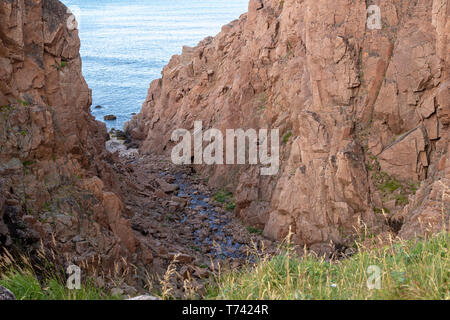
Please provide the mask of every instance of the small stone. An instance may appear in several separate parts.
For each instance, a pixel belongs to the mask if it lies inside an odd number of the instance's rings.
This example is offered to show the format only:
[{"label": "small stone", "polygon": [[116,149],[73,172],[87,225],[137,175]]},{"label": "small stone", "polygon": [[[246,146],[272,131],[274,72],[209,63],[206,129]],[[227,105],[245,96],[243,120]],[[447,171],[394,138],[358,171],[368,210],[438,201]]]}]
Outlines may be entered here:
[{"label": "small stone", "polygon": [[83,241],[84,240],[80,235],[76,235],[72,240],[72,242],[76,243],[79,242]]},{"label": "small stone", "polygon": [[149,295],[140,295],[142,296],[138,296],[133,298],[127,299],[130,300],[151,300],[153,301],[160,300],[159,298]]},{"label": "small stone", "polygon": [[345,255],[348,256],[350,256],[354,254],[355,252],[356,251],[352,248],[347,248],[345,251]]},{"label": "small stone", "polygon": [[118,118],[114,115],[106,115],[105,117],[104,115],[104,120],[107,121],[112,121],[117,119]]},{"label": "small stone", "polygon": [[169,253],[168,257],[176,262],[183,263],[191,263],[193,259],[192,257],[186,254],[174,253]]},{"label": "small stone", "polygon": [[21,161],[17,158],[13,158],[6,163],[7,164],[1,165],[0,163],[0,172],[9,173],[20,170],[23,168],[23,165]]},{"label": "small stone", "polygon": [[124,292],[121,288],[113,288],[111,291],[111,295],[114,296],[122,296]]},{"label": "small stone", "polygon": [[209,270],[202,268],[196,268],[194,275],[199,278],[208,278],[210,274]]},{"label": "small stone", "polygon": [[138,294],[138,293],[137,289],[131,286],[124,284],[122,287],[124,291],[126,294],[126,295],[130,296],[134,296]]},{"label": "small stone", "polygon": [[14,199],[7,199],[6,202],[7,205],[10,206],[15,206],[19,205],[19,201],[18,201]]},{"label": "small stone", "polygon": [[168,197],[168,196],[163,190],[159,189],[157,189],[156,191],[155,189],[154,195],[156,198],[163,199]]},{"label": "small stone", "polygon": [[75,249],[76,247],[76,252],[81,255],[87,251],[89,247],[89,242],[87,241],[79,241],[81,242],[76,242]]},{"label": "small stone", "polygon": [[389,209],[387,210],[394,211],[396,209],[397,205],[397,200],[393,199],[393,200],[388,201],[384,203],[384,208]]},{"label": "small stone", "polygon": [[102,277],[98,276],[100,277],[96,277],[94,281],[95,281],[96,285],[100,288],[103,288],[105,285],[105,281]]},{"label": "small stone", "polygon": [[126,140],[127,137],[125,133],[121,130],[110,129],[112,130],[109,133],[111,137],[116,139],[119,140]]}]

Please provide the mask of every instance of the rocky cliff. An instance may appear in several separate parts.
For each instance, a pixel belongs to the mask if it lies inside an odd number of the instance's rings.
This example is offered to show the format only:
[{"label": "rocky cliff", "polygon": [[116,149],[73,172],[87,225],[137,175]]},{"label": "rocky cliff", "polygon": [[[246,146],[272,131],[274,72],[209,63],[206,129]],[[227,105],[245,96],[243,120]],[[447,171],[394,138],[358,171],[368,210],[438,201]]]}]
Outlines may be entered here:
[{"label": "rocky cliff", "polygon": [[45,248],[52,248],[60,257],[65,256],[67,261],[78,264],[89,259],[100,264],[106,269],[122,259],[132,258],[137,251],[137,245],[128,220],[123,216],[125,212],[117,179],[112,167],[112,156],[104,149],[107,136],[105,125],[95,121],[90,112],[91,92],[82,76],[78,32],[73,26],[73,17],[64,5],[56,0],[0,0],[0,223],[0,246],[32,248],[33,243],[42,240]]},{"label": "rocky cliff", "polygon": [[[282,167],[278,175],[270,177],[260,176],[258,166],[204,166],[199,169],[210,177],[210,184],[220,187],[225,185],[234,189],[237,205],[235,211],[246,223],[263,227],[265,235],[277,239],[283,239],[291,228],[296,243],[321,249],[325,243],[345,244],[358,230],[369,229],[371,233],[394,232],[406,238],[440,230],[448,221],[449,201],[446,193],[450,180],[449,128],[450,122],[450,100],[448,70],[450,54],[448,44],[450,3],[446,0],[387,0],[383,1],[343,0],[250,0],[248,13],[224,27],[218,35],[201,41],[195,48],[184,47],[181,55],[174,56],[162,72],[162,78],[152,82],[141,112],[126,125],[126,130],[140,145],[141,151],[151,153],[168,153],[174,144],[170,140],[172,131],[178,128],[192,129],[194,120],[202,120],[204,128],[279,128],[282,136],[281,159]],[[375,11],[367,11],[370,5],[377,5],[380,10],[381,23],[378,28],[371,28],[368,19],[374,19]]]}]

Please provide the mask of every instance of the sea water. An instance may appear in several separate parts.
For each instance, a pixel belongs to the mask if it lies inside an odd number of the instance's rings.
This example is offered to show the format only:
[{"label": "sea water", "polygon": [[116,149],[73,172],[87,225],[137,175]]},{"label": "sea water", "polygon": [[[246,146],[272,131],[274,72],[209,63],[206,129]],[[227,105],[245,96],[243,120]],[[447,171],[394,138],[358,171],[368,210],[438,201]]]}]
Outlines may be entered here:
[{"label": "sea water", "polygon": [[169,61],[172,55],[181,53],[182,45],[194,46],[207,36],[213,36],[220,32],[222,26],[234,20],[247,11],[248,0],[136,0],[132,1],[114,0],[61,0],[76,15],[81,43],[81,53],[83,64],[83,74],[93,94],[92,114],[102,122],[105,115],[112,114],[118,116],[116,121],[105,121],[108,128],[122,129],[125,122],[131,118],[133,113],[138,113],[145,99],[151,81],[161,77],[161,70]]}]

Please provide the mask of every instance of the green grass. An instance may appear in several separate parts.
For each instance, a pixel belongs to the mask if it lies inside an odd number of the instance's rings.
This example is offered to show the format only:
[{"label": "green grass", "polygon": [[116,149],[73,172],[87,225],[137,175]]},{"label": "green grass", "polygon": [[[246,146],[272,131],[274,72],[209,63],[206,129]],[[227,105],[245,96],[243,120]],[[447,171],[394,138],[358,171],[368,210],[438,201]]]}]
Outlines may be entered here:
[{"label": "green grass", "polygon": [[52,210],[51,203],[49,202],[45,202],[44,207],[43,207],[45,211],[51,212],[50,211]]},{"label": "green grass", "polygon": [[23,162],[23,166],[26,167],[30,166],[34,164],[34,161],[30,160],[27,160]]},{"label": "green grass", "polygon": [[105,300],[118,299],[118,297],[111,296],[103,293],[101,289],[97,288],[90,283],[85,284],[78,290],[69,290],[63,282],[56,276],[53,278],[46,278],[42,284],[31,271],[22,271],[14,270],[1,275],[0,281],[0,285],[5,287],[12,291],[15,295],[17,300]]},{"label": "green grass", "polygon": [[[208,299],[360,299],[450,299],[450,256],[448,251],[449,239],[449,233],[442,233],[424,241],[414,241],[397,243],[381,249],[368,251],[363,250],[351,257],[338,262],[328,262],[311,254],[306,254],[302,259],[294,255],[292,251],[286,251],[272,258],[262,258],[256,265],[249,265],[241,271],[227,271],[217,276],[214,284],[208,290],[206,297]],[[370,276],[368,272],[369,266],[378,266],[381,271],[381,289],[368,289],[367,282]]]},{"label": "green grass", "polygon": [[389,180],[391,181],[387,181],[384,183],[379,185],[379,188],[383,191],[392,193],[393,192],[400,188],[402,186],[401,183],[395,180]]},{"label": "green grass", "polygon": [[252,234],[256,234],[261,235],[263,234],[263,230],[257,228],[252,226],[248,226],[247,229],[248,232]]}]

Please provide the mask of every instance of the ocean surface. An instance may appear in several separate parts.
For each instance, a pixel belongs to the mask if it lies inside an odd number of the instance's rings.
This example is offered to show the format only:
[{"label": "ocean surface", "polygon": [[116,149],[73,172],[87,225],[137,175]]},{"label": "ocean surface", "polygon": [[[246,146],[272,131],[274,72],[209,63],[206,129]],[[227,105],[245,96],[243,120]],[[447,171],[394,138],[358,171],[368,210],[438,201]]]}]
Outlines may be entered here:
[{"label": "ocean surface", "polygon": [[[151,81],[161,77],[161,70],[169,61],[172,55],[181,53],[182,45],[194,46],[207,36],[213,36],[220,32],[222,26],[237,18],[247,11],[248,0],[135,0],[131,1],[117,0],[61,0],[77,17],[81,46],[81,53],[83,64],[83,73],[87,82],[93,93],[92,114],[102,122],[105,115],[112,114],[118,116],[116,121],[105,121],[108,128],[121,129],[126,121],[130,119],[133,113],[138,113],[146,96]],[[96,110],[97,104],[103,107]]]}]

